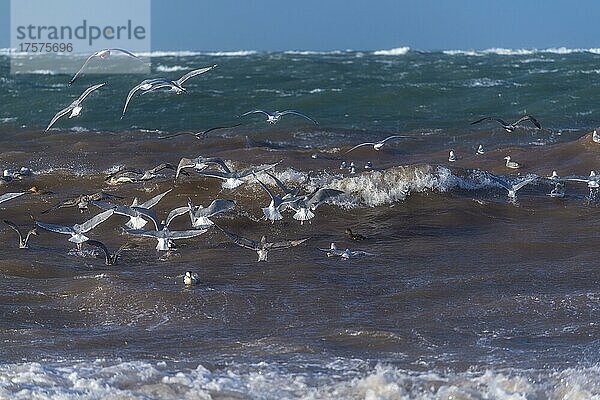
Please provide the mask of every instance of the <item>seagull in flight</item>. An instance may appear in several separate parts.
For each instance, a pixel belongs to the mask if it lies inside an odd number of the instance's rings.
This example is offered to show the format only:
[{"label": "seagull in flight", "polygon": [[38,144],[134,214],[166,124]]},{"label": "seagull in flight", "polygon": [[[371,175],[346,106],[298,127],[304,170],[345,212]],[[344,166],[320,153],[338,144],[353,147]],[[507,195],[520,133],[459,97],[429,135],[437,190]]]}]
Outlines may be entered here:
[{"label": "seagull in flight", "polygon": [[306,238],[297,240],[289,240],[277,242],[268,242],[265,236],[262,236],[260,241],[254,241],[226,231],[217,225],[216,226],[235,244],[241,247],[253,250],[258,253],[258,262],[263,261],[268,261],[268,252],[272,250],[279,250],[286,249],[300,245],[310,238]]},{"label": "seagull in flight", "polygon": [[531,121],[537,129],[541,129],[541,125],[538,120],[533,117],[529,115],[524,115],[514,122],[512,123],[508,123],[500,118],[487,116],[480,119],[471,123],[471,125],[477,124],[486,120],[493,120],[499,123],[506,131],[510,133],[514,131],[520,123],[527,121]]},{"label": "seagull in flight", "polygon": [[158,78],[146,80],[143,81],[130,90],[126,99],[121,118],[122,120],[127,110],[128,105],[133,97],[138,91],[142,91],[142,93],[149,93],[160,89],[169,88],[169,90],[177,94],[181,94],[187,91],[183,84],[188,80],[194,77],[209,71],[216,67],[216,64],[211,66],[194,70],[187,73],[177,80],[170,80],[166,78]]},{"label": "seagull in flight", "polygon": [[98,201],[114,198],[112,199],[123,199],[123,197],[103,192],[97,192],[97,193],[86,195],[82,195],[75,198],[65,200],[60,202],[48,209],[41,212],[43,215],[53,210],[60,208],[65,208],[77,206],[82,213],[88,209],[89,202]]},{"label": "seagull in flight", "polygon": [[25,236],[24,238],[23,233],[20,228],[20,227],[13,222],[9,220],[2,221],[17,233],[19,237],[19,248],[22,249],[27,249],[28,247],[28,242],[30,238],[31,235],[37,235],[37,228],[35,227],[29,230]]},{"label": "seagull in flight", "polygon": [[104,60],[109,58],[113,53],[118,52],[130,57],[136,59],[141,62],[144,62],[140,58],[131,52],[127,50],[118,48],[109,48],[107,49],[103,49],[96,52],[89,56],[86,60],[83,65],[76,73],[71,79],[68,84],[72,85],[81,73],[92,59],[97,58]]},{"label": "seagull in flight", "polygon": [[57,120],[66,115],[70,112],[69,118],[78,117],[82,109],[82,103],[91,93],[107,84],[105,83],[100,84],[94,85],[88,88],[75,100],[67,107],[58,112],[52,119],[47,127],[44,131],[47,131],[54,125]]},{"label": "seagull in flight", "polygon": [[515,199],[517,191],[525,186],[538,180],[540,178],[535,175],[531,175],[526,177],[522,180],[514,184],[508,181],[501,177],[488,173],[487,175],[490,179],[498,184],[502,187],[507,190],[509,199]]},{"label": "seagull in flight", "polygon": [[311,193],[301,197],[293,202],[289,203],[289,207],[293,209],[296,212],[293,217],[295,219],[301,221],[302,225],[306,220],[311,220],[315,215],[312,211],[316,210],[318,206],[322,204],[331,198],[344,194],[344,192],[339,190],[333,189],[320,188]]},{"label": "seagull in flight", "polygon": [[243,125],[240,123],[237,124],[229,126],[219,126],[213,127],[203,131],[197,132],[193,132],[189,131],[181,132],[171,135],[158,137],[158,139],[169,139],[183,135],[192,135],[196,137],[196,139],[201,139],[208,133],[216,130],[227,129],[232,129],[234,128]]},{"label": "seagull in flight", "polygon": [[240,116],[241,117],[247,116],[247,115],[259,113],[263,114],[267,116],[267,122],[270,124],[275,124],[280,121],[281,117],[285,115],[295,115],[300,116],[314,123],[314,124],[318,124],[318,122],[310,117],[296,110],[292,110],[276,111],[272,113],[264,110],[257,109],[257,110],[248,111]]},{"label": "seagull in flight", "polygon": [[175,170],[175,169],[170,163],[163,163],[151,169],[143,171],[138,169],[128,169],[126,168],[118,170],[105,178],[105,182],[110,185],[117,185],[123,183],[133,183],[149,181],[157,177],[158,173],[166,169]]},{"label": "seagull in flight", "polygon": [[223,159],[216,157],[207,157],[199,156],[193,159],[185,158],[181,159],[178,165],[176,172],[175,180],[177,180],[179,176],[184,169],[193,168],[197,171],[201,171],[206,169],[209,165],[213,164],[217,165],[221,168],[223,172],[231,172]]},{"label": "seagull in flight", "polygon": [[77,244],[78,249],[81,249],[81,244],[89,239],[84,234],[90,231],[113,215],[114,210],[110,209],[99,214],[81,224],[76,224],[71,226],[67,226],[45,223],[36,221],[35,224],[39,227],[52,232],[68,235],[71,235],[69,241]]},{"label": "seagull in flight", "polygon": [[378,151],[383,147],[386,142],[393,139],[404,138],[406,137],[404,136],[397,135],[393,135],[377,142],[367,142],[359,144],[351,148],[350,150],[346,151],[346,154],[360,147],[367,146],[373,146],[374,150]]},{"label": "seagull in flight", "polygon": [[206,229],[215,224],[210,219],[210,217],[232,210],[236,205],[234,201],[218,199],[212,201],[208,207],[203,207],[202,205],[194,206],[190,198],[188,200],[188,205],[183,207],[177,208],[170,212],[171,219],[184,214],[189,213],[192,227],[196,229]]},{"label": "seagull in flight", "polygon": [[261,167],[252,167],[245,169],[241,171],[232,171],[225,165],[226,171],[220,171],[204,170],[198,171],[198,174],[202,176],[211,177],[220,179],[224,181],[222,187],[226,189],[232,189],[238,187],[245,182],[241,179],[251,175],[257,174],[259,173],[273,168],[278,165],[282,161]]},{"label": "seagull in flight", "polygon": [[172,191],[172,189],[170,189],[165,192],[158,195],[140,204],[138,198],[135,198],[130,206],[115,205],[107,202],[97,201],[91,202],[96,206],[105,210],[113,209],[116,214],[130,217],[129,221],[127,222],[125,226],[130,229],[142,229],[147,223],[139,209],[144,209],[148,210],[158,204],[162,198]]},{"label": "seagull in flight", "polygon": [[285,204],[288,204],[297,201],[299,197],[288,196],[285,198],[282,197],[270,190],[261,180],[254,176],[257,181],[260,185],[267,193],[271,199],[270,203],[267,207],[263,207],[262,210],[266,220],[270,220],[273,224],[275,220],[279,220],[284,219],[280,211],[281,207]]}]

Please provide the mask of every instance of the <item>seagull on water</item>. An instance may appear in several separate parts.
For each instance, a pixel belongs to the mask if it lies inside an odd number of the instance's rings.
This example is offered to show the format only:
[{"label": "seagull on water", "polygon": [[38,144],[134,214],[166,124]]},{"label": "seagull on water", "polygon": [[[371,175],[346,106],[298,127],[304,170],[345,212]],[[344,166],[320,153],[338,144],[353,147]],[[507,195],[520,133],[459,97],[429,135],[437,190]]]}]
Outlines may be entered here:
[{"label": "seagull on water", "polygon": [[243,125],[240,123],[237,124],[229,126],[221,126],[213,127],[203,131],[197,132],[193,132],[189,131],[181,132],[171,135],[167,136],[158,137],[158,139],[170,139],[178,136],[185,135],[192,135],[196,137],[196,139],[201,139],[208,133],[216,130],[227,129],[232,129],[234,128]]},{"label": "seagull on water", "polygon": [[131,243],[126,243],[119,247],[115,253],[111,254],[106,246],[101,242],[96,240],[88,239],[85,243],[99,248],[103,253],[105,257],[105,264],[108,266],[116,265],[119,257],[122,251],[131,248],[136,246]]},{"label": "seagull on water", "polygon": [[137,196],[132,202],[131,206],[115,205],[107,202],[97,201],[91,202],[96,206],[105,210],[113,209],[116,214],[130,217],[129,221],[126,223],[126,227],[130,229],[142,229],[147,223],[139,209],[144,209],[148,210],[158,204],[162,198],[172,191],[172,189],[170,189],[165,192],[157,195],[143,203],[139,203]]},{"label": "seagull on water", "polygon": [[96,52],[89,56],[86,60],[83,65],[76,73],[71,79],[68,84],[72,85],[81,73],[92,59],[97,58],[104,60],[109,58],[113,53],[118,52],[130,57],[136,59],[141,62],[144,62],[140,58],[131,52],[127,50],[118,48],[109,48],[107,49],[103,49]]},{"label": "seagull on water", "polygon": [[187,270],[184,276],[184,285],[187,286],[191,286],[200,283],[200,278],[198,274],[194,272],[188,271]]},{"label": "seagull on water", "polygon": [[168,227],[172,220],[179,215],[176,209],[170,212],[167,217],[166,221],[162,222],[159,221],[154,210],[151,210],[135,207],[142,215],[146,216],[152,220],[155,226],[155,230],[151,230],[145,231],[137,229],[126,230],[125,232],[129,234],[153,238],[157,240],[156,250],[161,251],[169,251],[173,246],[173,241],[175,240],[192,238],[198,236],[207,232],[207,229],[202,229],[178,231],[172,231],[168,229]]},{"label": "seagull on water", "polygon": [[507,168],[516,169],[520,168],[521,166],[520,164],[514,161],[511,161],[511,157],[509,156],[507,156],[503,159],[506,160],[506,164],[505,164]]},{"label": "seagull on water", "polygon": [[595,143],[600,143],[600,134],[598,134],[596,130],[594,130],[592,136],[592,141]]},{"label": "seagull on water", "polygon": [[58,112],[52,119],[49,124],[45,130],[46,132],[54,125],[57,120],[66,115],[70,112],[69,118],[78,117],[82,109],[82,102],[93,92],[103,86],[107,83],[102,83],[100,84],[94,85],[88,88],[75,100],[67,107]]},{"label": "seagull on water", "polygon": [[297,240],[289,240],[277,242],[268,242],[265,236],[262,236],[259,242],[249,239],[240,236],[226,231],[217,225],[216,225],[232,242],[241,247],[256,251],[258,255],[258,262],[263,261],[268,261],[268,252],[272,250],[281,250],[297,246],[310,239],[306,238]]},{"label": "seagull on water", "polygon": [[103,212],[97,215],[81,224],[76,224],[71,226],[67,226],[45,223],[36,221],[35,224],[39,227],[52,232],[68,235],[71,235],[69,241],[77,244],[78,249],[81,249],[81,244],[89,239],[84,234],[90,231],[113,215],[114,211],[112,209]]},{"label": "seagull on water", "polygon": [[528,184],[538,181],[539,177],[535,175],[528,176],[514,184],[501,177],[488,173],[487,176],[502,187],[507,190],[509,199],[516,199],[516,192]]},{"label": "seagull on water", "polygon": [[140,91],[144,94],[165,88],[169,88],[169,90],[177,94],[181,94],[186,92],[186,88],[182,85],[189,79],[209,71],[216,67],[216,63],[215,65],[190,71],[177,80],[170,80],[166,78],[158,78],[146,80],[143,81],[131,89],[126,99],[121,118],[122,120],[127,110],[128,105],[135,94]]},{"label": "seagull on water", "polygon": [[514,122],[512,123],[508,123],[501,119],[496,117],[487,116],[480,119],[471,123],[471,125],[477,124],[486,120],[493,120],[497,122],[509,133],[514,131],[520,123],[527,121],[531,121],[537,129],[541,129],[541,125],[538,120],[533,117],[529,115],[524,115]]},{"label": "seagull on water", "polygon": [[29,240],[31,235],[37,235],[37,228],[35,227],[29,230],[25,236],[23,238],[23,234],[19,226],[17,225],[13,222],[9,220],[4,220],[5,225],[6,224],[18,234],[19,238],[19,248],[22,249],[27,249],[28,247],[28,242]]},{"label": "seagull on water", "polygon": [[485,153],[482,143],[481,145],[480,143],[476,151],[477,156],[478,155],[481,155]]},{"label": "seagull on water", "polygon": [[236,206],[235,201],[218,199],[212,201],[208,207],[204,207],[201,205],[197,206],[193,205],[192,200],[188,198],[188,205],[174,209],[171,213],[173,216],[172,218],[188,213],[190,217],[192,227],[196,229],[206,229],[215,224],[210,218],[216,215],[232,210]]},{"label": "seagull on water", "polygon": [[270,124],[276,124],[280,120],[282,116],[287,115],[295,115],[300,116],[314,123],[314,124],[318,124],[318,122],[310,117],[296,110],[292,110],[276,111],[272,113],[264,110],[257,109],[257,110],[248,111],[239,117],[243,117],[248,115],[257,113],[261,113],[267,116],[267,122]]},{"label": "seagull on water", "polygon": [[450,162],[455,162],[457,159],[454,151],[452,150],[450,150],[448,160]]},{"label": "seagull on water", "polygon": [[319,248],[318,250],[326,253],[328,257],[338,256],[344,259],[348,259],[352,257],[361,256],[373,256],[374,254],[363,251],[357,250],[359,251],[353,251],[348,249],[342,250],[338,249],[335,243],[331,243],[330,248]]},{"label": "seagull on water", "polygon": [[393,139],[404,138],[405,138],[405,136],[393,135],[377,142],[367,142],[359,144],[346,151],[346,154],[360,147],[367,146],[373,146],[374,150],[378,151],[383,147],[386,142]]}]

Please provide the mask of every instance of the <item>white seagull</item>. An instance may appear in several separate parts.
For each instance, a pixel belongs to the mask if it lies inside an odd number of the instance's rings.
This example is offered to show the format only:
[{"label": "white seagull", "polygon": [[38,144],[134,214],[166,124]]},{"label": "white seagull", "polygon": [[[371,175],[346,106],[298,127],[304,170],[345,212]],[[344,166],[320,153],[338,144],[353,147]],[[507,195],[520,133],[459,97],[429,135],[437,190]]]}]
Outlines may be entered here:
[{"label": "white seagull", "polygon": [[262,236],[259,242],[245,238],[235,234],[228,232],[216,225],[231,241],[241,247],[256,251],[258,255],[258,262],[263,261],[268,261],[268,252],[272,250],[281,250],[297,246],[310,239],[306,238],[297,240],[289,240],[278,242],[267,242],[266,236]]},{"label": "white seagull", "polygon": [[592,141],[595,143],[600,143],[600,134],[598,134],[596,130],[594,130],[592,136]]},{"label": "white seagull", "polygon": [[596,174],[594,170],[593,169],[590,173],[589,177],[568,177],[564,178],[564,180],[569,181],[579,182],[583,182],[587,184],[588,188],[593,189],[599,188],[600,186],[600,176]]},{"label": "white seagull", "polygon": [[318,207],[329,199],[343,194],[344,192],[339,190],[320,188],[311,193],[301,197],[288,205],[295,211],[293,218],[300,221],[302,225],[304,221],[311,220],[315,215],[312,211],[316,210]]},{"label": "white seagull", "polygon": [[78,117],[82,109],[82,105],[81,104],[85,99],[88,96],[94,91],[107,84],[105,83],[100,84],[94,85],[85,90],[82,94],[67,107],[60,111],[54,116],[45,130],[46,132],[53,126],[56,121],[70,112],[69,118]]},{"label": "white seagull", "polygon": [[35,224],[39,227],[52,232],[68,235],[71,235],[69,241],[77,244],[78,249],[81,249],[81,244],[89,239],[84,234],[90,231],[113,215],[114,210],[110,209],[99,214],[81,224],[76,224],[72,226],[67,226],[45,223],[36,221]]},{"label": "white seagull", "polygon": [[257,110],[248,111],[239,117],[243,117],[248,115],[257,113],[261,113],[267,116],[267,122],[271,124],[276,124],[280,120],[282,116],[287,115],[295,115],[300,116],[314,123],[314,124],[318,124],[318,122],[310,117],[298,111],[294,110],[274,111],[276,112],[271,113],[264,110],[257,109]]},{"label": "white seagull", "polygon": [[107,202],[97,201],[91,203],[102,209],[108,210],[113,209],[115,214],[131,217],[126,224],[126,227],[130,229],[141,229],[148,223],[143,217],[144,214],[140,213],[139,209],[150,209],[159,203],[161,199],[173,190],[171,188],[165,192],[157,195],[143,203],[139,203],[138,197],[135,198],[130,206],[115,205]]},{"label": "white seagull", "polygon": [[211,177],[220,179],[224,181],[222,187],[226,189],[233,189],[239,186],[245,182],[241,179],[251,175],[256,174],[273,168],[281,162],[282,161],[262,167],[252,167],[245,169],[241,171],[232,171],[225,165],[225,171],[220,171],[204,170],[198,171],[198,174],[202,176]]},{"label": "white seagull", "polygon": [[19,238],[19,248],[22,249],[27,249],[28,247],[28,242],[30,238],[31,235],[37,235],[37,229],[38,228],[34,227],[28,231],[25,237],[23,237],[23,233],[21,231],[20,227],[13,222],[9,220],[4,220],[5,225],[6,224],[18,234]]},{"label": "white seagull", "polygon": [[338,256],[344,259],[348,259],[352,257],[361,256],[373,256],[374,254],[363,251],[357,250],[359,251],[354,251],[347,249],[343,250],[343,251],[337,248],[336,244],[332,242],[329,248],[319,248],[319,250],[326,253],[328,257]]},{"label": "white seagull", "polygon": [[374,150],[379,151],[384,145],[387,141],[394,139],[401,138],[405,138],[405,136],[393,135],[377,142],[367,142],[359,144],[346,151],[346,154],[360,147],[367,146],[373,146]]},{"label": "white seagull", "polygon": [[501,177],[488,173],[487,176],[492,180],[497,183],[502,187],[507,190],[509,198],[514,199],[516,198],[516,194],[518,190],[531,183],[536,181],[540,177],[533,175],[529,176],[520,181],[515,184],[513,184]]},{"label": "white seagull", "polygon": [[454,151],[452,150],[450,150],[448,160],[450,162],[455,162],[457,159]]},{"label": "white seagull", "polygon": [[195,285],[199,283],[200,282],[200,278],[198,274],[194,272],[188,271],[187,270],[184,276],[184,285],[189,286]]},{"label": "white seagull", "polygon": [[86,60],[83,65],[76,73],[69,82],[69,86],[74,82],[83,70],[93,58],[98,58],[103,60],[108,58],[115,52],[119,52],[125,55],[138,60],[138,61],[143,62],[140,58],[131,52],[127,50],[118,48],[109,48],[107,49],[103,49],[96,52],[89,56]]},{"label": "white seagull", "polygon": [[480,119],[471,123],[471,125],[477,124],[483,121],[488,120],[493,120],[497,122],[508,132],[512,132],[516,129],[519,124],[525,121],[530,121],[534,124],[536,128],[541,129],[541,125],[538,120],[533,117],[529,115],[524,115],[514,122],[512,123],[508,123],[501,119],[500,118],[487,116]]},{"label": "white seagull", "polygon": [[289,204],[298,200],[298,197],[289,196],[284,198],[276,194],[272,191],[260,180],[255,176],[255,178],[263,189],[267,192],[271,199],[270,203],[267,207],[263,207],[262,210],[266,220],[270,220],[273,224],[275,220],[280,220],[284,218],[280,212],[281,207],[285,204]]},{"label": "white seagull", "polygon": [[203,207],[202,205],[194,206],[191,199],[188,199],[188,205],[174,209],[169,215],[173,214],[172,218],[189,213],[192,227],[196,229],[205,229],[215,224],[210,218],[211,217],[232,210],[236,205],[234,201],[218,199],[212,201],[208,207]]}]

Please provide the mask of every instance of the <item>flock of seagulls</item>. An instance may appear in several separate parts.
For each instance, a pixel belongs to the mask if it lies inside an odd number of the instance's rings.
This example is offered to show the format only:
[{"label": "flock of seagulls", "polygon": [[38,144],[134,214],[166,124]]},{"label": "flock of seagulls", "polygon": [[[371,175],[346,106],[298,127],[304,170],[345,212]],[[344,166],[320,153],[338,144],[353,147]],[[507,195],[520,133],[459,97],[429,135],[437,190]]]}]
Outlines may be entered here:
[{"label": "flock of seagulls", "polygon": [[[102,242],[88,238],[87,234],[114,215],[127,217],[123,230],[125,234],[157,240],[156,250],[170,252],[174,247],[174,241],[198,237],[215,226],[234,244],[256,252],[260,261],[267,261],[269,251],[288,249],[305,243],[309,238],[269,242],[264,235],[258,240],[249,239],[224,229],[210,218],[230,212],[236,208],[236,202],[228,199],[215,199],[207,206],[193,204],[191,199],[184,205],[171,210],[164,219],[159,218],[154,208],[173,190],[170,189],[143,202],[135,198],[130,206],[111,202],[123,198],[102,192],[87,194],[63,201],[46,210],[42,214],[64,207],[78,207],[83,213],[92,205],[104,211],[81,223],[63,225],[34,221],[36,225],[25,233],[18,225],[11,221],[3,221],[19,235],[19,248],[26,249],[31,236],[38,235],[37,228],[64,235],[80,249],[84,243],[98,248],[104,255],[106,265],[115,265],[123,251],[134,247],[129,241],[112,254]],[[261,208],[265,220],[273,222],[284,219],[282,212],[287,210],[293,212],[293,218],[302,224],[313,219],[319,206],[343,194],[340,190],[322,187],[303,193],[301,187],[288,187],[270,171],[282,162],[261,166],[254,166],[236,171],[221,158],[199,156],[195,158],[182,158],[176,168],[167,162],[148,170],[122,168],[106,177],[105,182],[111,185],[149,181],[165,170],[175,171],[175,181],[192,170],[196,176],[221,180],[223,189],[233,190],[253,178],[268,196],[269,203]],[[136,95],[163,90],[179,95],[188,92],[184,84],[190,79],[206,73],[217,67],[213,65],[190,71],[175,81],[162,77],[143,80],[129,91],[124,103],[121,119],[125,116],[127,109]],[[545,179],[555,185],[549,196],[564,197],[564,184],[569,181],[586,183],[590,190],[600,188],[600,179],[593,170],[588,177],[571,176],[562,178],[555,172]],[[91,94],[108,84],[104,82],[89,87],[69,105],[55,114],[44,131],[49,131],[57,121],[65,116],[72,118],[80,115],[83,103]],[[490,181],[505,189],[510,199],[515,199],[518,191],[527,185],[538,181],[540,177],[532,175],[513,181],[486,172]],[[260,109],[244,112],[240,117],[263,114],[268,124],[275,124],[287,115],[298,116],[316,124],[316,120],[298,110],[288,110],[271,112]],[[537,119],[530,115],[525,115],[510,124],[498,117],[486,116],[470,123],[474,125],[487,121],[497,121],[508,133],[513,132],[523,123],[529,120],[538,130],[542,127]],[[74,83],[93,59],[106,59],[116,52],[140,60],[135,54],[123,49],[103,49],[89,56],[83,65],[71,79],[69,85]],[[334,242],[328,248],[318,248],[329,257],[347,258],[374,255],[365,251],[339,250]],[[393,135],[381,140],[357,144],[345,152],[347,154],[363,147],[372,147],[376,152],[392,140],[405,139],[407,136]],[[159,139],[169,139],[186,134],[201,140],[208,132],[221,129],[231,129],[242,124],[219,126],[200,132],[182,132]],[[191,228],[182,230],[170,230],[172,220],[185,215],[189,216]],[[201,281],[196,273],[187,271],[184,276],[184,285],[193,285]],[[0,194],[0,203],[14,199],[28,192]],[[0,184],[8,182],[20,173],[5,170],[0,180]],[[366,240],[364,236],[346,229],[346,238],[355,241]],[[520,164],[505,156],[505,167],[512,169],[520,169]],[[344,161],[340,168],[355,173],[357,168],[352,161],[349,165]],[[458,158],[453,149],[449,151],[448,162],[455,162]],[[600,136],[594,131],[592,140],[600,144]],[[485,154],[483,146],[479,145],[475,154]],[[373,169],[369,161],[365,166],[365,170]],[[148,222],[152,222],[153,228],[145,229]],[[22,177],[28,172],[21,170]],[[312,178],[307,174],[307,183]]]}]

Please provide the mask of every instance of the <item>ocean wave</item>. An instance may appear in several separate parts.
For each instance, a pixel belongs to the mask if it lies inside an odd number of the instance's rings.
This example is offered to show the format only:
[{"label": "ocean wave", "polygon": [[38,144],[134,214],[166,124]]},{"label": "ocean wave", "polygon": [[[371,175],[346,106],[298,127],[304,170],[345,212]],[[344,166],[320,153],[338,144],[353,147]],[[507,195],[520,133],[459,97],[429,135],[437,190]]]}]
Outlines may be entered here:
[{"label": "ocean wave", "polygon": [[205,55],[223,57],[236,57],[249,56],[253,55],[258,54],[258,52],[254,50],[241,50],[237,51],[224,51],[212,52],[202,53]]},{"label": "ocean wave", "polygon": [[374,55],[395,56],[408,54],[407,53],[410,51],[410,47],[397,47],[399,48],[395,48],[386,50],[378,50],[373,52],[373,56]]},{"label": "ocean wave", "polygon": [[178,65],[172,66],[159,65],[156,67],[156,71],[161,72],[174,72],[179,71],[188,70],[188,68],[181,66]]},{"label": "ocean wave", "polygon": [[345,53],[341,50],[323,51],[301,50],[300,50],[287,50],[289,51],[284,51],[284,54],[293,55],[337,55]]},{"label": "ocean wave", "polygon": [[81,398],[85,399],[108,398],[121,398],[142,399],[159,397],[165,399],[198,398],[251,398],[280,399],[284,398],[355,399],[387,399],[406,398],[427,400],[456,398],[467,399],[574,399],[596,399],[600,394],[600,369],[596,366],[567,368],[560,370],[485,369],[462,372],[428,370],[420,372],[407,370],[384,364],[366,368],[364,362],[333,361],[318,367],[319,373],[311,373],[309,368],[296,368],[296,372],[289,372],[287,366],[265,362],[249,365],[232,364],[220,369],[209,370],[202,365],[184,369],[162,362],[96,360],[92,362],[64,362],[52,364],[31,362],[0,365],[0,397],[15,399]]},{"label": "ocean wave", "polygon": [[[488,55],[517,56],[532,55],[545,53],[552,54],[565,55],[577,53],[583,53],[600,54],[600,48],[577,48],[558,47],[554,48],[537,49],[535,48],[529,49],[491,48],[480,50],[468,49],[470,50],[445,50],[441,53],[451,56],[479,56]],[[532,61],[544,61],[548,62],[548,60],[540,59],[535,59]]]}]

